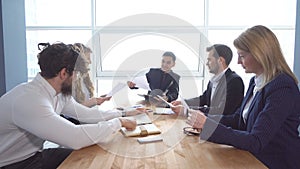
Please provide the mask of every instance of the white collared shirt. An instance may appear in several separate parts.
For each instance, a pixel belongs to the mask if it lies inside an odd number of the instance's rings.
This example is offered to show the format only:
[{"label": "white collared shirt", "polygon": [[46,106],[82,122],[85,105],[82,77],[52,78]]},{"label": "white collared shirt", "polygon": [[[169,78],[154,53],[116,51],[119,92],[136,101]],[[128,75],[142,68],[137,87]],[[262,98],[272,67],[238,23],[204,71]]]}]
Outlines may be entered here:
[{"label": "white collared shirt", "polygon": [[[0,167],[8,165],[25,159],[33,155],[38,151],[42,149],[44,141],[47,140],[54,142],[60,145],[76,149],[98,143],[103,143],[115,132],[121,128],[120,120],[116,118],[121,116],[121,112],[117,110],[101,111],[96,108],[88,108],[78,103],[71,97],[66,97],[61,94],[57,94],[53,87],[39,74],[30,82],[21,84],[5,94],[0,99]],[[92,124],[75,125],[59,115],[62,113],[71,117],[76,117],[79,121]]]},{"label": "white collared shirt", "polygon": [[250,106],[252,102],[254,97],[256,94],[259,88],[260,89],[262,87],[263,79],[263,74],[259,75],[257,78],[256,76],[254,80],[255,82],[255,86],[253,90],[253,94],[249,99],[246,104],[243,110],[243,114],[242,114],[244,122],[246,123],[248,117],[249,109]]},{"label": "white collared shirt", "polygon": [[219,74],[212,77],[210,81],[212,85],[211,95],[211,99],[210,97],[211,101],[215,93],[215,91],[217,87],[222,76],[224,75],[228,68],[227,68],[224,70]]}]

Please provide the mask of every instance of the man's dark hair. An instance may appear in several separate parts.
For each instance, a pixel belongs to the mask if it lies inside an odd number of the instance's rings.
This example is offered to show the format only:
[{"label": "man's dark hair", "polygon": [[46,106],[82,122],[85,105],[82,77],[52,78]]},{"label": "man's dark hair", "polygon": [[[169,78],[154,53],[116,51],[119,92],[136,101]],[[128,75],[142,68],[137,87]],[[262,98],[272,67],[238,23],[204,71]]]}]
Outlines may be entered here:
[{"label": "man's dark hair", "polygon": [[166,52],[161,56],[168,56],[172,57],[172,59],[175,63],[176,59],[176,57],[173,52],[168,51]]},{"label": "man's dark hair", "polygon": [[40,51],[40,46],[44,46],[43,47],[42,51],[38,54],[38,63],[40,66],[41,71],[41,75],[45,78],[52,78],[56,76],[63,68],[66,68],[67,74],[68,72],[71,76],[73,72],[77,58],[78,58],[79,54],[74,48],[72,44],[56,43],[51,45],[48,43],[40,43],[39,42],[38,47]]},{"label": "man's dark hair", "polygon": [[233,54],[231,49],[227,46],[222,44],[213,44],[215,45],[206,48],[207,53],[208,52],[212,50],[214,51],[214,57],[219,58],[217,57],[222,57],[224,58],[227,65],[227,67],[230,63],[232,59]]}]

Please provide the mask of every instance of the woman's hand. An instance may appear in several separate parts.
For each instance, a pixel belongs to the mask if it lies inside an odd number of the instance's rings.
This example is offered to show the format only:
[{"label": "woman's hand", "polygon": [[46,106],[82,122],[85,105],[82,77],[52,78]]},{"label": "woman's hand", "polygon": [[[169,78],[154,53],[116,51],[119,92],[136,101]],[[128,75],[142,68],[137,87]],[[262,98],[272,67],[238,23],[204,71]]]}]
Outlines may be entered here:
[{"label": "woman's hand", "polygon": [[100,97],[96,98],[94,99],[96,99],[96,103],[97,105],[101,105],[103,102],[108,101],[110,100],[112,96],[108,97],[105,96],[107,95],[101,95]]}]

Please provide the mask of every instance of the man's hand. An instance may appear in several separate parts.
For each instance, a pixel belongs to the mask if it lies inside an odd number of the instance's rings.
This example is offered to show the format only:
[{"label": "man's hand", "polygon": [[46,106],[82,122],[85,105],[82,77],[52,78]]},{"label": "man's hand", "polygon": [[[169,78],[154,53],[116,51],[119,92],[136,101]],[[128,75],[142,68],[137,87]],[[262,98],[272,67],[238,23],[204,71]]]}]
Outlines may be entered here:
[{"label": "man's hand", "polygon": [[136,84],[130,81],[127,81],[127,84],[129,88],[133,88],[137,85]]},{"label": "man's hand", "polygon": [[180,102],[182,101],[172,101],[171,104],[175,106],[183,104]]},{"label": "man's hand", "polygon": [[125,118],[120,117],[119,119],[121,123],[121,126],[126,128],[128,130],[134,130],[136,128],[137,124],[135,119],[131,119]]},{"label": "man's hand", "polygon": [[171,110],[176,113],[176,115],[184,115],[184,107],[181,105],[177,105],[173,107],[171,107]]},{"label": "man's hand", "polygon": [[204,114],[204,113],[198,110],[195,110],[189,109],[189,116],[187,122],[187,124],[191,125],[193,128],[202,129],[205,123],[207,118]]}]

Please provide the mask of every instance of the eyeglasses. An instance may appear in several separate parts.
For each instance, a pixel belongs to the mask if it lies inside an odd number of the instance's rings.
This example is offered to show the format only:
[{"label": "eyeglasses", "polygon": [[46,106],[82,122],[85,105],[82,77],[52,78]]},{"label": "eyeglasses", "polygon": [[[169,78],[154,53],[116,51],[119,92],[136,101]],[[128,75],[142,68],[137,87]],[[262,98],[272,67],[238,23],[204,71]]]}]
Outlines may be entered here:
[{"label": "eyeglasses", "polygon": [[200,134],[202,130],[203,129],[199,129],[190,127],[184,127],[183,130],[184,134],[189,135],[187,136],[199,135],[200,135]]}]

